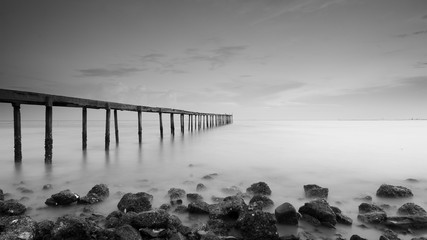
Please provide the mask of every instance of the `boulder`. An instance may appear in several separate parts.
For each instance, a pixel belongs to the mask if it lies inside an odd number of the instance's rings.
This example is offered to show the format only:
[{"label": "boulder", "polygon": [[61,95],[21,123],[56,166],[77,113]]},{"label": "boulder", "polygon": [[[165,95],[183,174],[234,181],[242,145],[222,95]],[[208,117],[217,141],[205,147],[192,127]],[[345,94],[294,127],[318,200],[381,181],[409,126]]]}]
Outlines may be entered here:
[{"label": "boulder", "polygon": [[331,206],[331,208],[334,212],[336,216],[337,222],[341,224],[348,225],[352,225],[353,222],[351,218],[341,213],[343,212],[337,207]]},{"label": "boulder", "polygon": [[314,226],[320,226],[321,224],[321,223],[318,219],[306,214],[302,214],[301,216],[301,220],[306,222]]},{"label": "boulder", "polygon": [[56,239],[79,240],[91,240],[90,228],[89,224],[82,218],[70,215],[64,215],[66,216],[59,217],[56,222],[52,230],[52,239]]},{"label": "boulder", "polygon": [[261,239],[266,240],[278,240],[279,238],[275,224],[276,222],[273,214],[261,211],[246,211],[238,220],[238,225],[241,231],[242,236],[246,240],[257,240]]},{"label": "boulder", "polygon": [[322,198],[320,198],[304,204],[304,206],[300,207],[299,210],[300,213],[309,215],[319,220],[322,224],[322,225],[331,226],[329,225],[335,226],[337,222],[335,213],[333,211],[326,200]]},{"label": "boulder", "polygon": [[401,240],[395,232],[389,229],[386,229],[382,235],[380,236],[379,240]]},{"label": "boulder", "polygon": [[21,193],[26,194],[30,194],[34,193],[34,191],[28,188],[21,186],[22,187],[18,187],[17,190],[19,190]]},{"label": "boulder", "polygon": [[169,196],[171,201],[179,199],[182,199],[186,194],[185,190],[178,188],[172,188],[168,190],[168,196]]},{"label": "boulder", "polygon": [[189,212],[188,209],[188,207],[183,205],[180,205],[176,207],[173,211],[173,212],[178,213],[185,213]]},{"label": "boulder", "polygon": [[214,219],[209,219],[206,226],[208,231],[210,231],[219,236],[228,236],[228,233],[232,227],[231,225],[224,221],[225,220],[220,219],[212,218]]},{"label": "boulder", "polygon": [[312,233],[305,231],[301,231],[303,232],[298,232],[297,237],[300,240],[316,240],[317,238],[311,234]]},{"label": "boulder", "polygon": [[153,199],[153,196],[147,193],[143,192],[139,192],[135,194],[131,193],[128,193],[123,196],[119,202],[117,206],[120,211],[124,212],[128,212],[130,211],[138,213],[143,211],[147,211],[151,209],[151,203]]},{"label": "boulder", "polygon": [[35,240],[36,239],[51,239],[52,237],[52,231],[54,227],[54,222],[50,220],[43,220],[37,223],[37,225],[36,230],[37,228]]},{"label": "boulder", "polygon": [[187,199],[189,202],[202,201],[203,199],[203,198],[200,194],[194,193],[188,193],[187,195]]},{"label": "boulder", "polygon": [[199,192],[207,190],[206,186],[204,184],[200,183],[198,185],[197,183],[196,190],[198,192]]},{"label": "boulder", "polygon": [[421,207],[420,206],[413,203],[407,203],[403,205],[397,210],[397,213],[400,215],[421,216],[426,216],[427,214],[427,212]]},{"label": "boulder", "polygon": [[141,212],[136,215],[132,217],[130,225],[137,229],[144,228],[167,228],[169,219],[169,215],[166,211],[159,209],[155,210],[148,211],[142,212]]},{"label": "boulder", "polygon": [[0,201],[3,201],[4,199],[4,193],[2,189],[0,189]]},{"label": "boulder", "polygon": [[9,216],[5,217],[0,217],[0,239],[26,239],[30,240],[35,239],[37,227],[36,222],[28,216]]},{"label": "boulder", "polygon": [[209,204],[205,202],[201,201],[196,201],[194,202],[190,202],[192,203],[188,204],[188,211],[189,213],[204,214],[209,214],[210,210],[209,209]]},{"label": "boulder", "polygon": [[298,222],[299,216],[295,209],[293,205],[287,202],[286,202],[282,204],[275,209],[275,216],[278,223],[285,224],[294,225],[298,225]]},{"label": "boulder", "polygon": [[216,204],[213,204],[209,206],[209,213],[211,217],[216,218],[221,218],[226,217],[234,219],[237,219],[240,215],[246,211],[248,207],[247,206],[242,197],[238,196],[230,196],[225,198],[220,202]]},{"label": "boulder", "polygon": [[215,177],[219,175],[216,173],[211,173],[213,174],[209,174],[202,177],[202,179],[207,180],[211,180],[215,178]]},{"label": "boulder", "polygon": [[328,196],[328,188],[324,188],[319,186],[315,184],[309,184],[303,186],[305,194],[306,197],[311,198],[327,198]]},{"label": "boulder", "polygon": [[350,238],[350,240],[366,240],[368,239],[363,238],[358,235],[352,235]]},{"label": "boulder", "polygon": [[380,207],[373,204],[365,203],[363,203],[359,205],[359,213],[357,217],[360,221],[367,223],[377,224],[379,223],[383,223],[387,218],[386,212]]},{"label": "boulder", "polygon": [[248,188],[245,190],[249,193],[255,195],[266,195],[268,196],[272,194],[270,187],[264,182],[258,182],[253,184]]},{"label": "boulder", "polygon": [[69,205],[78,201],[80,197],[79,196],[78,194],[72,192],[68,189],[55,194],[51,195],[51,198],[47,199],[45,203],[47,205],[52,206],[65,205]]},{"label": "boulder", "polygon": [[43,184],[42,190],[49,190],[53,188],[54,187],[50,184],[45,184],[44,186]]},{"label": "boulder", "polygon": [[140,234],[136,229],[129,225],[125,224],[125,225],[119,227],[114,230],[115,240],[142,240],[142,238]]},{"label": "boulder", "polygon": [[405,187],[401,186],[395,186],[386,184],[382,184],[378,190],[377,190],[376,194],[378,197],[389,198],[399,198],[412,197],[413,195],[412,191],[409,189]]},{"label": "boulder", "polygon": [[106,218],[105,227],[110,228],[114,228],[125,225],[126,224],[130,224],[133,218],[134,217],[138,214],[134,212],[130,212],[124,213],[120,211],[112,211]]},{"label": "boulder", "polygon": [[96,185],[89,191],[87,195],[79,199],[79,203],[86,204],[92,204],[100,202],[104,200],[108,197],[109,197],[109,190],[107,185],[105,184],[99,184],[97,185]]},{"label": "boulder", "polygon": [[249,202],[250,206],[251,205],[259,206],[261,209],[266,208],[270,208],[274,206],[274,202],[269,198],[267,196],[261,195],[254,195]]},{"label": "boulder", "polygon": [[412,229],[423,229],[423,230],[427,229],[427,216],[396,216],[392,217],[388,217],[384,224],[388,227],[394,229],[401,229],[405,230]]},{"label": "boulder", "polygon": [[2,201],[0,201],[0,216],[4,215],[9,216],[15,216],[24,214],[26,210],[26,207],[22,204],[17,201],[18,200],[11,199],[10,200]]}]

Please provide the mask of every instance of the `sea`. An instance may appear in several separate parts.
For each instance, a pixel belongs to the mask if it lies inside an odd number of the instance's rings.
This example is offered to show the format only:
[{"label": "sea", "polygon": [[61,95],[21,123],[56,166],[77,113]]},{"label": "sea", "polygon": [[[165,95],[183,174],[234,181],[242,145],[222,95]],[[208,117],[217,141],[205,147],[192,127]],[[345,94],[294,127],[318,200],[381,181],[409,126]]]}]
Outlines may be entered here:
[{"label": "sea", "polygon": [[[95,212],[105,215],[117,209],[117,204],[124,193],[148,192],[154,196],[153,208],[169,202],[167,193],[170,188],[182,188],[188,193],[196,193],[196,185],[202,182],[208,189],[200,193],[208,203],[213,203],[213,197],[223,197],[228,196],[221,189],[234,186],[245,192],[250,185],[261,181],[266,182],[272,190],[271,198],[276,205],[267,211],[274,213],[274,208],[287,201],[297,209],[309,201],[304,195],[303,186],[307,184],[316,184],[329,189],[328,201],[330,205],[339,207],[345,214],[353,219],[353,226],[337,225],[337,229],[315,228],[301,221],[298,226],[277,225],[280,235],[296,234],[301,231],[308,231],[320,238],[335,238],[339,235],[346,238],[356,234],[368,239],[378,239],[382,231],[357,221],[358,207],[362,202],[356,198],[371,196],[375,204],[388,204],[387,212],[389,216],[396,215],[397,208],[408,202],[413,202],[427,210],[427,121],[416,120],[386,121],[236,121],[228,125],[189,131],[186,117],[185,132],[181,133],[178,118],[175,122],[175,135],[171,134],[168,119],[164,122],[164,137],[160,138],[158,121],[147,120],[143,121],[143,139],[139,145],[136,121],[119,121],[119,143],[115,142],[114,127],[111,123],[110,149],[106,152],[104,144],[105,121],[88,121],[88,146],[86,151],[82,151],[81,132],[81,121],[53,121],[53,164],[44,165],[44,121],[22,120],[22,151],[23,159],[21,164],[14,164],[13,137],[13,121],[0,121],[0,189],[7,193],[6,198],[17,199],[28,207],[27,214],[36,220],[48,219],[53,220],[65,214],[81,214],[84,206],[49,207],[43,202],[53,194],[68,189],[83,196],[96,184],[105,183],[109,186],[110,196],[106,201],[92,206]],[[415,197],[403,199],[378,199],[375,194],[379,186],[384,183],[408,187],[413,191]],[[187,214],[177,214],[185,225],[202,224],[208,219]],[[398,235],[402,239],[410,239],[415,236],[427,236],[427,231],[416,231],[412,234]],[[52,190],[41,190],[45,184],[52,184]],[[214,174],[212,179],[202,179],[208,174]]]}]

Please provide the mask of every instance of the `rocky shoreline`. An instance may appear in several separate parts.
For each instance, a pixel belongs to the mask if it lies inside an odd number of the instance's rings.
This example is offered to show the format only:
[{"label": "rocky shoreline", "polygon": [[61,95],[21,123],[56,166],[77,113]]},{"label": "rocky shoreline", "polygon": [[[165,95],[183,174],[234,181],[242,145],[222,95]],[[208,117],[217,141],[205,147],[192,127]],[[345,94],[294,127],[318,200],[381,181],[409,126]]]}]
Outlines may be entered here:
[{"label": "rocky shoreline", "polygon": [[[287,202],[276,205],[270,198],[272,191],[266,182],[253,183],[244,193],[235,187],[221,189],[229,196],[224,198],[211,197],[215,204],[208,204],[199,193],[207,189],[205,185],[198,184],[194,193],[186,193],[183,189],[172,188],[166,193],[170,201],[157,207],[152,206],[153,196],[147,192],[125,193],[117,204],[117,209],[106,216],[95,213],[91,205],[99,203],[108,198],[110,194],[108,186],[104,184],[97,184],[83,197],[67,189],[52,195],[44,203],[51,208],[79,204],[84,206],[84,212],[78,215],[70,214],[59,217],[56,221],[44,220],[38,222],[26,215],[27,207],[15,199],[5,199],[5,195],[0,188],[0,240],[11,239],[41,240],[46,239],[84,239],[177,240],[206,240],[229,239],[262,240],[301,240],[318,239],[311,232],[301,231],[296,235],[278,236],[277,225],[288,225],[297,226],[302,221],[314,226],[335,229],[337,225],[352,225],[354,220],[345,215],[338,207],[330,205],[327,200],[330,189],[313,184],[303,186],[306,198],[310,200],[298,208]],[[373,197],[367,196],[359,199],[363,202],[359,205],[357,220],[382,232],[380,240],[398,240],[400,234],[412,234],[414,230],[427,230],[427,212],[421,207],[412,202],[408,202],[399,207],[394,216],[388,216],[383,206],[370,203]],[[383,184],[377,189],[376,196],[382,198],[409,198],[413,196],[412,191],[406,187]],[[174,214],[187,213],[191,215],[204,215],[207,219],[206,223],[187,226]],[[352,235],[349,240],[366,239],[362,236]],[[265,211],[277,205],[273,214]],[[339,240],[346,239],[338,234],[334,239]],[[423,236],[411,240],[427,240]],[[207,175],[208,179],[215,175]],[[42,188],[52,188],[47,185]],[[184,205],[185,200],[188,204]]]}]

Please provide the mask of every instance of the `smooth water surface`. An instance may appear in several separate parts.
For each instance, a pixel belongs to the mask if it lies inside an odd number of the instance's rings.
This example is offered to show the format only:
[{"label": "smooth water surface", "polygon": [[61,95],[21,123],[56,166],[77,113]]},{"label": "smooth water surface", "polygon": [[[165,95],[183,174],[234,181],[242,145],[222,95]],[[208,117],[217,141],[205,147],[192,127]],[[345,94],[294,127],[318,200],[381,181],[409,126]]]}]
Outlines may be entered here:
[{"label": "smooth water surface", "polygon": [[[394,215],[398,207],[407,202],[414,202],[427,210],[427,178],[426,174],[427,158],[427,121],[419,121],[243,121],[224,126],[198,131],[188,132],[186,121],[184,135],[180,132],[178,120],[175,124],[176,132],[174,138],[170,134],[168,122],[164,123],[165,136],[162,140],[159,136],[158,123],[146,120],[143,124],[143,143],[138,145],[136,121],[120,121],[120,143],[115,145],[113,124],[111,131],[111,144],[109,152],[104,150],[104,133],[105,123],[101,121],[88,121],[88,148],[85,152],[81,150],[81,123],[77,121],[55,121],[53,131],[54,136],[53,165],[44,165],[44,121],[22,121],[23,164],[15,165],[13,159],[13,122],[0,122],[0,188],[10,194],[8,198],[21,199],[22,203],[32,208],[27,214],[38,220],[47,218],[53,219],[66,213],[78,213],[83,206],[74,206],[62,208],[47,208],[43,202],[51,195],[67,188],[84,196],[96,183],[106,183],[110,189],[110,197],[106,202],[93,206],[98,213],[107,214],[116,209],[121,193],[146,191],[154,195],[154,208],[168,202],[167,191],[173,187],[183,188],[188,192],[195,192],[197,183],[204,183],[209,190],[201,193],[207,202],[212,203],[211,196],[225,197],[220,188],[237,186],[243,191],[253,183],[261,181],[268,183],[273,193],[271,197],[277,206],[284,202],[291,202],[297,209],[309,200],[304,198],[303,185],[313,183],[329,188],[328,202],[341,208],[354,222],[352,228],[338,225],[337,230],[320,229],[316,234],[331,237],[338,233],[348,238],[355,233],[369,239],[378,239],[381,233],[377,230],[360,228],[357,219],[359,201],[353,199],[365,195],[373,196],[375,203],[386,203],[392,206],[387,214]],[[375,192],[382,183],[406,186],[412,189],[415,196],[411,199],[393,200],[376,199]],[[278,226],[280,234],[294,234],[302,230],[313,230],[310,226],[301,222],[298,228]],[[203,175],[219,173],[214,180],[202,180]],[[193,220],[187,215],[179,215],[184,223],[191,224]],[[31,189],[35,193],[23,193],[17,189],[22,186]],[[44,184],[53,184],[53,189],[46,191],[41,190]],[[417,179],[418,183],[405,180],[409,178]],[[412,236],[399,236],[409,240]],[[426,234],[420,231],[418,235]]]}]

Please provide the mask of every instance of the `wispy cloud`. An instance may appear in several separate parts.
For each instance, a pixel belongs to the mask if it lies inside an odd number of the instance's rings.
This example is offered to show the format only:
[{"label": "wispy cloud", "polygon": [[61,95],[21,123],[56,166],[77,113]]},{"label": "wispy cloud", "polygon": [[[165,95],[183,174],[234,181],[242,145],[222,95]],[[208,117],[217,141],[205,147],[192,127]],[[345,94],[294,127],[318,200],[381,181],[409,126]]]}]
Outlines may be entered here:
[{"label": "wispy cloud", "polygon": [[78,70],[80,74],[78,75],[81,77],[121,77],[129,75],[138,72],[145,70],[143,69],[132,67],[116,67],[114,68],[96,68],[82,69]]},{"label": "wispy cloud", "polygon": [[419,30],[421,31],[417,31],[410,33],[401,34],[397,35],[397,37],[404,38],[412,36],[422,35],[427,34],[427,30]]}]

